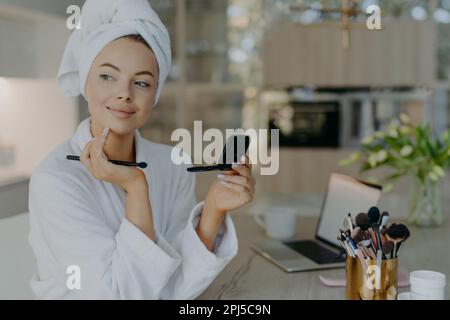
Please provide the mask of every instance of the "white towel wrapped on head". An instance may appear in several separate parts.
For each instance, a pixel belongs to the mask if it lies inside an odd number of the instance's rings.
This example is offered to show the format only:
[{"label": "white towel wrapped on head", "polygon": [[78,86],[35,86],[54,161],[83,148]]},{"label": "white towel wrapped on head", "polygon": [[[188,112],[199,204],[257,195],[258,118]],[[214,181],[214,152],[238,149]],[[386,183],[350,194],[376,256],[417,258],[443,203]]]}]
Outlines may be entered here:
[{"label": "white towel wrapped on head", "polygon": [[155,100],[155,106],[158,101],[163,87],[171,67],[171,55],[170,38],[167,30],[156,13],[151,7],[148,0],[87,0],[82,8],[81,19],[81,29],[73,32],[68,40],[58,74],[58,82],[64,94],[68,96],[77,96],[81,94],[85,96],[85,85],[92,64],[96,57],[105,46],[116,39],[127,35],[138,34],[142,36],[153,50],[159,67],[159,75],[157,92]]}]

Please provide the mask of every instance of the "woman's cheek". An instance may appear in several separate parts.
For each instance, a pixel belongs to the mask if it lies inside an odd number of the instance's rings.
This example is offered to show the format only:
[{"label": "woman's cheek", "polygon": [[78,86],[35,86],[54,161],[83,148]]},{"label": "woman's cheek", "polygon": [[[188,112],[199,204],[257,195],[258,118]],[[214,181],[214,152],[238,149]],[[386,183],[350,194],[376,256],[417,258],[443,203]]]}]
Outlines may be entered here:
[{"label": "woman's cheek", "polygon": [[141,96],[140,94],[141,105],[149,105],[151,110],[153,107],[155,102],[157,91],[157,87],[152,84],[152,87],[147,90],[149,91],[141,92],[140,91]]},{"label": "woman's cheek", "polygon": [[139,127],[143,126],[147,122],[150,117],[151,112],[152,108],[153,107],[146,107],[142,109],[138,112],[138,120],[139,124],[138,125]]},{"label": "woman's cheek", "polygon": [[142,107],[141,109],[140,107],[140,114],[142,111],[142,117],[144,117],[148,118],[153,108],[154,103],[156,95],[156,92],[152,89],[153,90],[148,93],[136,92],[135,97],[135,102],[137,106]]},{"label": "woman's cheek", "polygon": [[103,105],[106,100],[108,96],[108,89],[97,80],[91,79],[88,83],[86,91],[89,105],[93,110],[90,111],[98,111],[94,109],[99,109]]}]

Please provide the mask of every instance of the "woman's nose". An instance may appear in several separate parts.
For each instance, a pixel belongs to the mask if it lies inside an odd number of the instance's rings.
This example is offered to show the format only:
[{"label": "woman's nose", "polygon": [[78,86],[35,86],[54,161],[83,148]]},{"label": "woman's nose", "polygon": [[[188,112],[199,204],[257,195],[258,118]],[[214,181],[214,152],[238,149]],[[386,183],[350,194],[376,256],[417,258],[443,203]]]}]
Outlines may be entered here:
[{"label": "woman's nose", "polygon": [[119,100],[129,102],[131,101],[131,97],[128,95],[120,95],[116,98]]},{"label": "woman's nose", "polygon": [[131,92],[130,91],[128,87],[129,86],[124,86],[117,95],[117,99],[120,101],[122,101],[131,102],[132,100]]}]

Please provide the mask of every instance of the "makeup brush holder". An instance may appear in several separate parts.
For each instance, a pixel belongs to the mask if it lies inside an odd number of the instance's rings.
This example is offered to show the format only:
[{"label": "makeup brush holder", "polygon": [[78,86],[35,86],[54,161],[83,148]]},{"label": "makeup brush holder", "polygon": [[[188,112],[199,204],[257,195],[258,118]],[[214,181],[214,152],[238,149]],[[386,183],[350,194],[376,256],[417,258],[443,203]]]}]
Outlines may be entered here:
[{"label": "makeup brush holder", "polygon": [[365,260],[366,264],[366,268],[363,268],[360,258],[347,257],[346,264],[346,279],[347,283],[346,292],[346,298],[349,300],[396,300],[398,289],[397,278],[398,258],[393,259],[382,260],[381,264],[381,268],[378,268],[376,260]]}]

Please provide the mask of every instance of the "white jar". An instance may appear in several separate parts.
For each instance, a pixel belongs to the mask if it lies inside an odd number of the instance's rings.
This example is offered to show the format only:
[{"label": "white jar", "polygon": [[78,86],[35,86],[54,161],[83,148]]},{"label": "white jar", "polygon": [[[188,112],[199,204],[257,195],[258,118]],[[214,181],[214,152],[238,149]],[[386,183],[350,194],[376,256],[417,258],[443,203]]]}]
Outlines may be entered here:
[{"label": "white jar", "polygon": [[410,273],[411,297],[412,300],[444,300],[445,297],[446,275],[438,272],[425,270],[419,270]]}]

